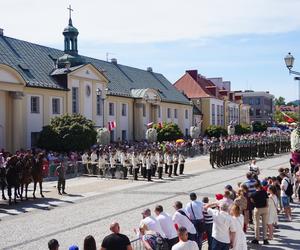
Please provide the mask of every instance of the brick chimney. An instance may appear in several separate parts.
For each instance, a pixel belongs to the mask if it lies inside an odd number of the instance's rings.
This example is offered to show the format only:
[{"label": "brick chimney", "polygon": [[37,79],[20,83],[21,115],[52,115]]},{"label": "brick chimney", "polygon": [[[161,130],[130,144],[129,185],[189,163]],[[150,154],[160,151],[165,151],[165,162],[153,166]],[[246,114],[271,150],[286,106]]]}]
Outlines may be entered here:
[{"label": "brick chimney", "polygon": [[188,73],[196,82],[198,78],[198,71],[196,70],[187,70],[186,73]]},{"label": "brick chimney", "polygon": [[0,30],[0,36],[4,36],[4,31],[1,27]]}]

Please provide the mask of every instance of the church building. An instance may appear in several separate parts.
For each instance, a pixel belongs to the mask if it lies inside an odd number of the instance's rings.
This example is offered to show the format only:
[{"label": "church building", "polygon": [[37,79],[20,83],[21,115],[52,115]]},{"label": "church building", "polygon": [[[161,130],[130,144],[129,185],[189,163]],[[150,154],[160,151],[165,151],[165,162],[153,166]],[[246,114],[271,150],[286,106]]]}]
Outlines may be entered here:
[{"label": "church building", "polygon": [[144,139],[148,124],[152,122],[172,122],[177,123],[184,134],[188,135],[192,120],[192,107],[188,99],[169,82],[162,74],[154,72],[150,67],[145,70],[119,64],[115,58],[109,62],[88,57],[78,54],[78,30],[72,25],[71,14],[67,27],[63,30],[64,42],[64,51],[28,42],[5,36],[3,30],[0,28],[0,147],[12,151],[22,148],[27,149],[36,145],[42,127],[49,124],[51,118],[65,114],[81,114],[94,121],[96,127],[107,127],[109,122],[116,126],[111,131],[111,140],[135,140],[139,141]]}]

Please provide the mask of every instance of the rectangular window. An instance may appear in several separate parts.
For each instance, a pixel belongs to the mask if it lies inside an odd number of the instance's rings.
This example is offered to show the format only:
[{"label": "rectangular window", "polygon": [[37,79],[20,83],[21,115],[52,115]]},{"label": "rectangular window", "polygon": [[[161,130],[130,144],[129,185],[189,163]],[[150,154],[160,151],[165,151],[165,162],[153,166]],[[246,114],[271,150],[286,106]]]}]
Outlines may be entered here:
[{"label": "rectangular window", "polygon": [[186,108],[185,113],[185,119],[188,119],[189,118],[188,111]]},{"label": "rectangular window", "polygon": [[167,108],[167,118],[171,118],[171,109],[169,108]]},{"label": "rectangular window", "polygon": [[96,114],[97,116],[101,116],[102,114],[102,99],[100,95],[97,95],[96,98]]},{"label": "rectangular window", "polygon": [[127,139],[127,132],[126,134],[127,131],[126,130],[122,130],[122,141],[126,141]]},{"label": "rectangular window", "polygon": [[215,104],[212,104],[211,107],[212,121],[212,125],[215,125]]},{"label": "rectangular window", "polygon": [[217,125],[220,125],[220,105],[217,105]]},{"label": "rectangular window", "polygon": [[79,91],[78,87],[72,87],[72,113],[74,114],[78,114],[79,112]]},{"label": "rectangular window", "polygon": [[60,114],[60,99],[58,98],[52,98],[52,113],[55,114]]},{"label": "rectangular window", "polygon": [[159,106],[157,106],[157,110],[158,118],[161,118],[161,107]]},{"label": "rectangular window", "polygon": [[126,116],[127,114],[127,105],[126,104],[122,104],[122,116]]},{"label": "rectangular window", "polygon": [[220,107],[221,119],[220,117],[221,121],[221,126],[224,126],[224,108],[225,107],[221,106]]},{"label": "rectangular window", "polygon": [[260,116],[261,114],[261,110],[260,109],[256,109],[256,116]]},{"label": "rectangular window", "polygon": [[146,105],[144,104],[142,104],[142,113],[143,117],[146,117]]},{"label": "rectangular window", "polygon": [[35,147],[37,146],[40,135],[40,132],[31,132],[31,147]]},{"label": "rectangular window", "polygon": [[189,131],[186,127],[185,132],[185,136],[188,137],[189,133]]},{"label": "rectangular window", "polygon": [[32,96],[31,99],[31,113],[40,113],[40,98],[37,96]]},{"label": "rectangular window", "polygon": [[177,115],[177,109],[174,109],[174,118],[177,119],[178,118]]},{"label": "rectangular window", "polygon": [[256,105],[260,105],[260,98],[258,98],[260,97],[256,98]]},{"label": "rectangular window", "polygon": [[109,116],[114,116],[115,113],[114,108],[114,103],[109,103]]}]

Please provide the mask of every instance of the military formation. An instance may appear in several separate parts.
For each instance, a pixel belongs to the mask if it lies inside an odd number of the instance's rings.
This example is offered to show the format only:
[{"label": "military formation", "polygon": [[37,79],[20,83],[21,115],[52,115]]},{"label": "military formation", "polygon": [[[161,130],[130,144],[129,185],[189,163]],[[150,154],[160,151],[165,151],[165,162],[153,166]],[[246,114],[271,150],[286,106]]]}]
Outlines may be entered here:
[{"label": "military formation", "polygon": [[274,134],[262,133],[257,134],[253,134],[244,136],[229,136],[225,138],[215,139],[210,145],[209,151],[210,153],[210,163],[213,168],[220,168],[229,165],[248,161],[256,158],[260,158],[269,157],[278,154],[285,153],[290,151],[290,135],[286,133]]}]

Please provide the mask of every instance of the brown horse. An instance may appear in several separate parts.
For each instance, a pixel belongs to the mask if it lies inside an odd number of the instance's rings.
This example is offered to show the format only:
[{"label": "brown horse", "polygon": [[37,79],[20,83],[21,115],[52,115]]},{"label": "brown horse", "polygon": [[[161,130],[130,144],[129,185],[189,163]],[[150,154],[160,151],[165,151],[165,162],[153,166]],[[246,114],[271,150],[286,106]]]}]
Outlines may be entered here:
[{"label": "brown horse", "polygon": [[38,182],[39,184],[39,185],[41,197],[45,197],[44,196],[42,192],[43,173],[43,160],[44,156],[43,153],[39,153],[37,158],[34,165],[33,164],[32,172],[32,176],[34,184],[33,198],[35,199],[36,198],[35,196],[36,186]]},{"label": "brown horse", "polygon": [[24,186],[25,188],[25,199],[28,200],[27,191],[28,193],[28,187],[29,185],[32,181],[32,170],[34,163],[35,165],[35,160],[32,156],[28,155],[27,154],[24,158],[24,165],[22,169],[21,176],[21,200],[23,200],[23,196]]}]

